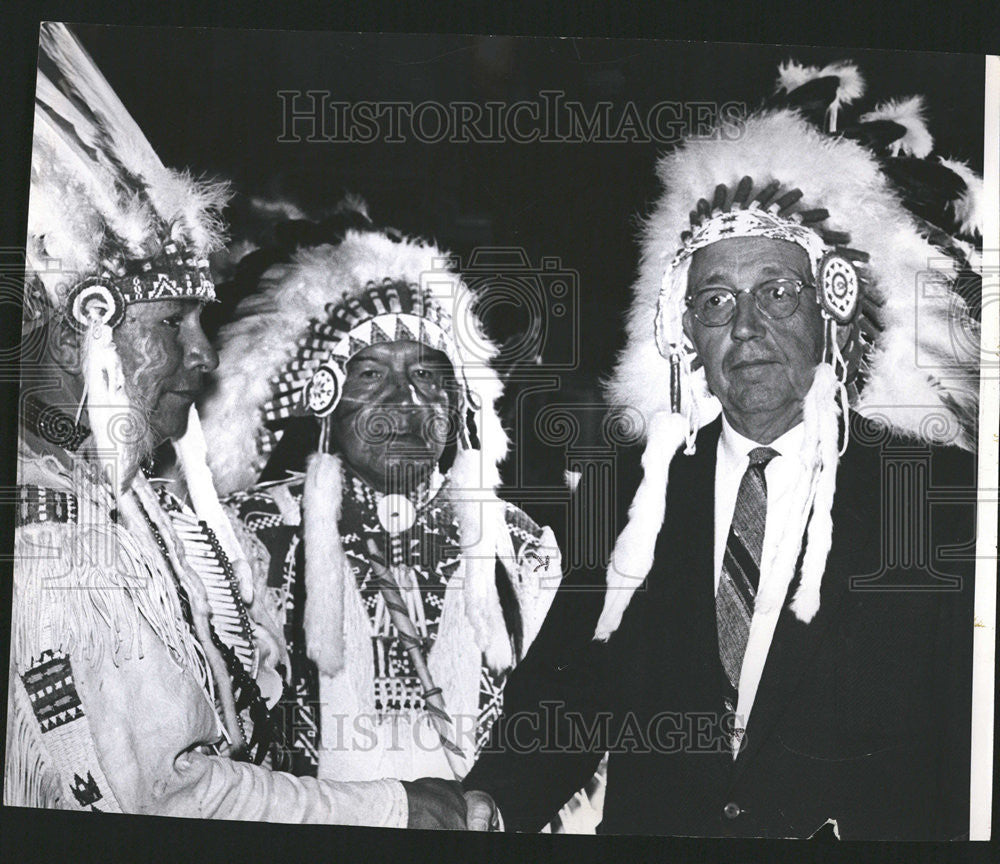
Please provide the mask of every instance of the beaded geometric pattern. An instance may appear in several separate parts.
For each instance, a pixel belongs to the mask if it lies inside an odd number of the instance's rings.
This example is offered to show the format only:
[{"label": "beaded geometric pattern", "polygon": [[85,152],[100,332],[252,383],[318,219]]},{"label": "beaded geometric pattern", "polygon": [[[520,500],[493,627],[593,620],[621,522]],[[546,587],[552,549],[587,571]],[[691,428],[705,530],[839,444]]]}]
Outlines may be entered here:
[{"label": "beaded geometric pattern", "polygon": [[15,527],[38,523],[76,523],[78,518],[78,498],[72,493],[30,484],[17,485],[17,498],[15,510]]},{"label": "beaded geometric pattern", "polygon": [[22,680],[42,732],[46,733],[83,716],[82,706],[76,688],[68,656],[60,652],[44,651],[35,665],[22,674]]},{"label": "beaded geometric pattern", "polygon": [[[460,561],[457,523],[447,493],[447,481],[428,503],[419,508],[414,526],[390,539],[378,523],[376,495],[358,479],[349,474],[345,476],[340,532],[345,552],[354,572],[372,627],[372,656],[376,709],[380,717],[402,712],[420,713],[423,709],[423,687],[381,601],[382,594],[371,582],[373,575],[367,552],[367,539],[374,540],[391,564],[406,564],[418,590],[404,592],[411,603],[410,616],[425,639],[423,652],[426,657],[437,636],[445,590]],[[290,770],[315,776],[318,764],[316,752],[319,743],[318,680],[314,663],[306,657],[302,623],[303,594],[301,528],[285,525],[275,500],[263,490],[235,495],[230,500],[240,517],[268,549],[272,560],[267,582],[283,614],[287,643],[293,666],[293,684],[281,708],[284,717],[285,739],[272,761]],[[496,674],[483,663],[480,677],[476,745],[477,755],[502,708],[506,673]],[[540,547],[541,529],[521,510],[505,502],[505,515],[517,561]],[[296,502],[301,503],[302,484],[286,486]]]},{"label": "beaded geometric pattern", "polygon": [[[401,341],[415,342],[446,354],[457,374],[461,368],[456,344],[453,337],[451,316],[416,284],[408,284],[387,279],[380,285],[371,282],[362,294],[335,305],[328,306],[325,320],[314,320],[305,335],[298,340],[296,355],[271,381],[273,394],[262,407],[264,423],[308,414],[303,402],[303,391],[321,365],[337,364],[344,372],[348,360],[360,351],[374,344]],[[262,455],[266,459],[274,440],[261,435]]]},{"label": "beaded geometric pattern", "polygon": [[67,306],[78,325],[86,325],[89,316],[85,307],[90,300],[95,298],[108,307],[104,320],[110,328],[116,326],[122,318],[125,306],[135,303],[178,298],[191,298],[213,303],[217,299],[207,259],[198,257],[176,242],[167,240],[156,255],[138,262],[119,256],[104,261],[100,274],[86,279],[71,290],[67,299]]}]

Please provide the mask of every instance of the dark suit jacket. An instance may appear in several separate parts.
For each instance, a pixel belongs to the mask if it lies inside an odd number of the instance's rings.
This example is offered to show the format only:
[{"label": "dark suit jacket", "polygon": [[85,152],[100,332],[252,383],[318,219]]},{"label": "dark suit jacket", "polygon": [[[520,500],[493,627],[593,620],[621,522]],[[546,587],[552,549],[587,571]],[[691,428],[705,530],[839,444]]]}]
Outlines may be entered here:
[{"label": "dark suit jacket", "polygon": [[[975,489],[975,457],[955,449],[911,447],[896,439],[869,443],[873,431],[853,420],[854,436],[838,470],[833,537],[817,616],[806,626],[785,607],[779,619],[738,759],[731,758],[715,623],[713,561],[714,472],[720,420],[700,432],[696,455],[675,458],[670,474],[666,516],[647,583],[637,591],[618,631],[606,645],[590,639],[603,600],[601,592],[580,590],[604,582],[603,567],[567,575],[541,635],[506,687],[505,714],[464,785],[489,792],[498,803],[508,830],[537,831],[589,777],[605,749],[611,750],[602,832],[701,836],[808,837],[834,818],[841,838],[957,838],[968,831],[975,509],[967,489]],[[620,474],[618,530],[640,474],[626,467]]]}]

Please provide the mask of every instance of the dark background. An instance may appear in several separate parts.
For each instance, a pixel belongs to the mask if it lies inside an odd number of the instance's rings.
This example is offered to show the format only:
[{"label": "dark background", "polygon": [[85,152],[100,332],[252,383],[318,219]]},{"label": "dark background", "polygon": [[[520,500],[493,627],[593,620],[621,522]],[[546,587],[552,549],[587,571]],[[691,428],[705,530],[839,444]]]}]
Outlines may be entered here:
[{"label": "dark background", "polygon": [[[791,58],[817,67],[841,59],[855,60],[868,83],[866,95],[840,117],[869,110],[885,99],[924,93],[936,153],[963,159],[982,171],[984,64],[977,56],[607,39],[559,39],[382,34],[375,35],[161,28],[78,27],[76,31],[166,164],[229,178],[240,193],[287,199],[312,212],[333,205],[347,190],[365,196],[377,221],[432,238],[467,262],[476,246],[518,246],[535,266],[543,256],[554,256],[579,276],[582,370],[590,375],[607,371],[620,341],[619,321],[637,265],[636,217],[648,210],[658,193],[652,168],[662,143],[423,143],[411,135],[405,143],[282,142],[283,104],[277,91],[329,91],[333,100],[382,102],[540,101],[539,90],[559,90],[588,109],[600,101],[612,102],[614,119],[631,100],[642,115],[657,101],[756,104],[773,91],[779,62]],[[243,233],[238,212],[232,212],[233,234]]]},{"label": "dark background", "polygon": [[[547,67],[511,64],[511,78],[532,97],[543,86],[560,86],[581,98],[614,98],[570,87],[594,87],[608,67],[633,74],[618,86],[633,99],[761,98],[773,79],[775,63],[791,55],[811,64],[849,56],[863,66],[874,98],[926,93],[931,127],[940,145],[976,163],[973,128],[982,114],[980,61],[954,57],[868,54],[864,48],[982,52],[1000,50],[1000,19],[993,3],[737,4],[709,1],[648,4],[547,3],[515,8],[459,2],[282,5],[260,0],[211,5],[201,1],[88,3],[76,1],[7,5],[0,35],[4,65],[0,218],[5,249],[23,248],[37,28],[39,19],[352,31],[484,33],[659,38],[849,46],[835,50],[751,48],[756,62],[739,46],[686,47],[711,54],[711,64],[689,66],[668,58],[670,50],[650,43],[535,41],[537,59],[567,79],[565,83],[535,78]],[[622,296],[635,271],[631,217],[653,201],[653,145],[575,146],[571,158],[556,155],[557,145],[526,145],[457,157],[443,145],[402,147],[424,155],[395,157],[383,166],[344,145],[281,145],[295,154],[271,159],[278,110],[272,74],[287,74],[280,87],[315,86],[345,100],[362,82],[306,44],[345,39],[313,33],[299,41],[291,55],[260,49],[261,43],[290,34],[230,33],[259,47],[235,69],[221,59],[237,51],[218,34],[192,31],[129,32],[124,43],[110,31],[80,31],[87,45],[167,163],[224,172],[249,188],[265,189],[280,164],[291,177],[301,164],[323,195],[348,187],[367,194],[379,219],[430,234],[459,251],[476,241],[450,229],[443,197],[419,195],[420,188],[444,189],[446,173],[422,175],[428,164],[445,165],[472,182],[450,187],[474,208],[489,208],[492,242],[519,242],[536,254],[558,255],[580,272],[582,289],[599,315],[586,314],[592,367],[604,369],[617,343]],[[938,861],[995,860],[996,844],[849,844],[705,841],[661,838],[481,837],[321,827],[220,823],[14,810],[0,809],[0,860],[85,860],[276,861],[298,860],[511,861]],[[16,364],[9,353],[3,360],[3,409],[0,413],[4,489],[14,482]],[[468,45],[473,40],[437,35],[425,43],[398,39],[440,69],[433,91],[438,98],[469,85],[443,71],[458,69],[461,55],[441,57],[430,44]],[[21,318],[16,304],[5,302],[0,312],[4,349],[15,347]],[[411,81],[420,99],[427,95],[413,64],[396,71],[397,87]],[[1,614],[10,608],[10,562],[0,559]],[[465,160],[492,161],[492,182],[485,182]],[[384,56],[365,68],[392,68],[392,59]],[[7,629],[0,626],[0,655],[7,656]],[[203,51],[173,55],[182,42]],[[363,51],[351,54],[352,65],[368,63]],[[403,206],[420,198],[420,217]],[[573,208],[589,202],[589,219]],[[9,507],[2,508],[3,524],[12,524]],[[573,65],[553,62],[553,57],[574,58]]]},{"label": "dark background", "polygon": [[[982,171],[984,63],[978,56],[638,40],[340,34],[287,31],[150,28],[78,27],[76,31],[166,164],[230,179],[239,194],[229,212],[234,238],[256,234],[260,224],[245,217],[248,196],[288,200],[314,215],[335,204],[346,191],[363,195],[376,221],[434,240],[469,266],[478,248],[518,247],[528,263],[529,291],[544,295],[551,279],[534,274],[543,258],[555,258],[577,291],[567,315],[545,317],[539,343],[543,364],[518,367],[502,406],[505,425],[515,434],[515,449],[504,468],[508,496],[546,524],[567,518],[557,499],[568,448],[604,446],[599,383],[622,344],[621,321],[637,266],[636,223],[660,194],[653,169],[657,155],[670,145],[661,141],[490,143],[425,143],[404,124],[402,142],[305,141],[312,124],[297,123],[298,143],[282,142],[286,107],[278,91],[327,91],[335,101],[385,103],[542,102],[539,91],[558,90],[590,111],[598,102],[610,102],[611,132],[630,101],[643,119],[656,102],[683,103],[682,117],[699,102],[710,115],[724,102],[756,106],[773,92],[779,63],[790,58],[816,67],[847,58],[856,62],[868,84],[864,97],[841,113],[840,125],[884,100],[923,93],[937,153],[964,159]],[[486,324],[498,341],[515,340],[533,323],[527,307],[505,304],[495,307]],[[571,440],[539,434],[538,427],[555,404],[566,406],[580,428]],[[223,319],[239,295],[222,287],[223,303],[207,315],[210,330]],[[471,283],[488,294],[493,274],[484,274]]]}]

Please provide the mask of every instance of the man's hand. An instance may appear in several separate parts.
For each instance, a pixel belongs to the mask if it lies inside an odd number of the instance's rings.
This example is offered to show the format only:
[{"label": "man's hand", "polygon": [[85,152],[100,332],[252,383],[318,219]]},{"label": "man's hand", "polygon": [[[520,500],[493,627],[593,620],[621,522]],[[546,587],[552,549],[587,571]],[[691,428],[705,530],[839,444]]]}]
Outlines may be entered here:
[{"label": "man's hand", "polygon": [[459,781],[449,781],[437,778],[423,778],[413,781],[402,781],[408,800],[408,828],[459,830],[466,830],[466,803]]},{"label": "man's hand", "polygon": [[499,811],[491,796],[487,793],[479,790],[474,790],[465,792],[465,800],[467,808],[466,822],[469,831],[501,831],[499,820]]}]

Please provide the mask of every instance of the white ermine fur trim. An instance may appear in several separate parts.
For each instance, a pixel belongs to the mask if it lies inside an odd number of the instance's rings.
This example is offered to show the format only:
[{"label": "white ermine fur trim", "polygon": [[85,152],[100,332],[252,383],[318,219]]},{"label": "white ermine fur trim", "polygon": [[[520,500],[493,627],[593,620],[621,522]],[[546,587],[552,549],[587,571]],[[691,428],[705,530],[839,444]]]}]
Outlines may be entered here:
[{"label": "white ermine fur trim", "polygon": [[832,537],[831,513],[838,461],[838,436],[839,428],[837,395],[840,387],[832,366],[823,362],[817,366],[812,383],[803,403],[804,436],[799,456],[804,480],[793,490],[796,498],[778,544],[770,560],[770,576],[757,598],[756,607],[765,612],[772,612],[783,604],[792,581],[804,539],[806,543],[800,584],[791,607],[798,618],[807,623],[811,621],[819,607],[821,582]]},{"label": "white ermine fur trim", "polygon": [[808,396],[803,411],[817,412],[818,438],[818,473],[807,532],[799,586],[791,604],[791,609],[799,620],[808,624],[819,610],[821,584],[832,542],[832,510],[836,486],[836,475],[839,461],[838,418],[840,411],[836,398],[840,385],[831,366],[825,363],[817,368],[811,393],[815,395],[811,401]]},{"label": "white ermine fur trim", "polygon": [[307,653],[322,673],[333,676],[343,668],[345,660],[344,612],[345,592],[344,578],[349,569],[339,532],[342,496],[342,472],[339,458],[327,453],[316,453],[309,458],[303,495],[306,593],[304,619]]},{"label": "white ermine fur trim", "polygon": [[951,203],[955,218],[961,231],[967,235],[981,237],[983,228],[986,208],[984,185],[984,179],[974,172],[965,162],[938,157],[938,161],[961,178],[966,186],[966,191]]},{"label": "white ermine fur trim", "polygon": [[114,492],[117,497],[130,485],[139,468],[140,447],[127,444],[129,439],[144,432],[141,425],[146,419],[137,417],[126,394],[122,367],[110,326],[93,320],[81,338],[88,419],[97,449],[97,456],[108,480],[114,484]]},{"label": "white ermine fur trim", "polygon": [[212,481],[211,475],[207,465],[207,448],[197,409],[193,404],[189,411],[186,433],[174,442],[174,448],[184,477],[194,510],[213,530],[237,577],[242,598],[245,604],[251,604],[253,600],[253,578],[248,560],[222,507]]},{"label": "white ermine fur trim", "polygon": [[606,579],[607,586],[603,608],[594,633],[594,639],[606,642],[618,627],[634,592],[643,582],[652,566],[656,543],[664,518],[670,464],[674,455],[687,440],[689,423],[684,415],[661,412],[653,417],[648,430],[647,442],[642,456],[643,478],[630,505],[627,524],[619,535],[610,559]]},{"label": "white ermine fur trim", "polygon": [[498,552],[499,532],[505,530],[503,504],[495,495],[499,479],[496,466],[479,451],[459,451],[448,475],[451,488],[462,548],[465,612],[475,632],[477,642],[490,668],[499,671],[510,668],[513,662],[512,648],[496,586],[495,560]]},{"label": "white ermine fur trim", "polygon": [[891,100],[880,104],[872,111],[865,114],[860,118],[863,123],[877,121],[890,121],[904,126],[907,131],[903,137],[892,142],[889,146],[890,155],[896,157],[900,155],[924,158],[930,154],[933,149],[933,138],[928,130],[924,116],[924,105],[922,96],[914,96],[905,99]]}]

